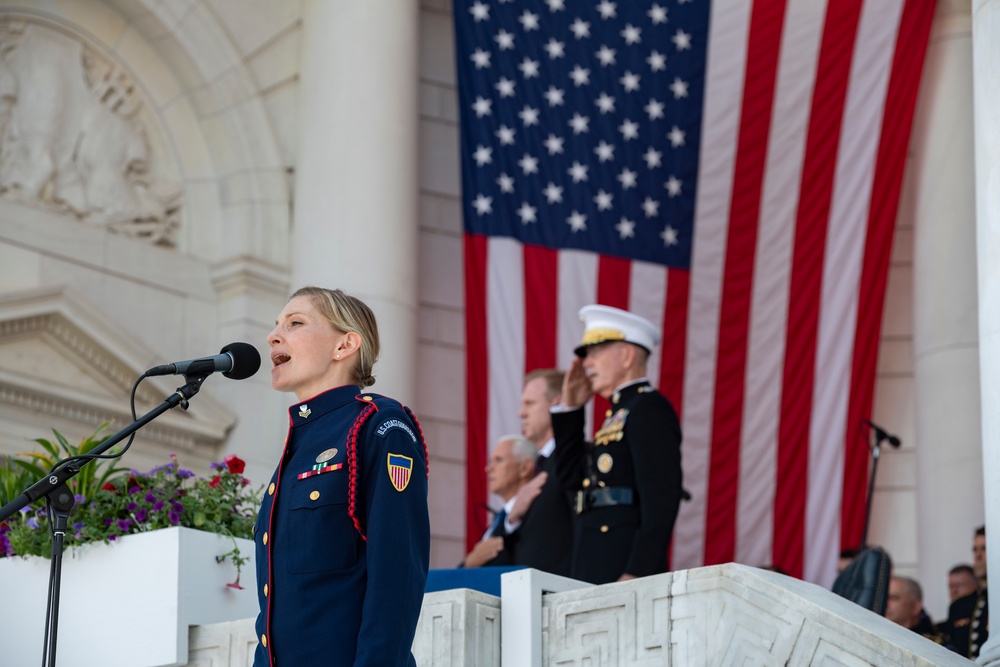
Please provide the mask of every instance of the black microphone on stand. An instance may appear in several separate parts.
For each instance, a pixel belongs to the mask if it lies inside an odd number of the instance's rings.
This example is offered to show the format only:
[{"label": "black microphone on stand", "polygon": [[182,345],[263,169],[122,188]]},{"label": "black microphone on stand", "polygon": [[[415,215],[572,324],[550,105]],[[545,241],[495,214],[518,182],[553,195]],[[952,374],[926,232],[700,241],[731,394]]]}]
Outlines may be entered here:
[{"label": "black microphone on stand", "polygon": [[253,345],[242,342],[234,342],[225,346],[218,355],[157,366],[152,368],[145,372],[146,376],[199,374],[206,375],[221,371],[225,377],[237,380],[249,378],[257,372],[261,364],[261,359],[258,351]]},{"label": "black microphone on stand", "polygon": [[897,436],[892,435],[876,424],[869,420],[865,420],[865,423],[874,430],[876,437],[878,441],[887,441],[892,446],[896,448],[901,447],[901,441]]}]

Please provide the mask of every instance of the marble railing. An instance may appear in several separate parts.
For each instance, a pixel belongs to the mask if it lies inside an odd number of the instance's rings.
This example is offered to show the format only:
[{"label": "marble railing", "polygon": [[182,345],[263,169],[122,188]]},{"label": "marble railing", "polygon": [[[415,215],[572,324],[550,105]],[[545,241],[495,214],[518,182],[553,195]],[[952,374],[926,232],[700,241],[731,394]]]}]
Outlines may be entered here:
[{"label": "marble railing", "polygon": [[[746,665],[809,665],[946,667],[972,664],[930,641],[817,586],[747,566],[728,564],[684,571],[596,587],[529,569],[503,574],[501,598],[465,589],[426,594],[412,651],[419,667],[541,667],[550,665],[562,667],[649,665],[684,666]],[[189,665],[244,667],[250,664],[255,643],[252,619],[191,628]]]}]

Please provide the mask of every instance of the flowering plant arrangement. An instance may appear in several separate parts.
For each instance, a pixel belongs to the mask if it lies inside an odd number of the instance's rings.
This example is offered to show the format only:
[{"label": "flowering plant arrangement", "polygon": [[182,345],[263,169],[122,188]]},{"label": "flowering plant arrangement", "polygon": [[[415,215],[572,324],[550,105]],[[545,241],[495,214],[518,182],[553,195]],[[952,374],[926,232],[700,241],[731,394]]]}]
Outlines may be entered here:
[{"label": "flowering plant arrangement", "polygon": [[[112,467],[106,460],[89,464],[68,483],[75,496],[76,502],[70,516],[64,544],[70,546],[102,541],[110,543],[125,535],[175,526],[187,527],[216,533],[233,538],[251,538],[255,515],[263,489],[253,489],[243,474],[246,463],[234,455],[227,455],[223,461],[211,464],[215,475],[210,479],[199,478],[179,465],[176,455],[171,455],[170,461],[147,472]],[[43,505],[37,508],[26,508],[6,522],[0,524],[0,557],[19,556],[50,556],[50,537],[48,509]],[[103,424],[94,434],[74,448],[55,430],[59,446],[44,440],[38,440],[47,454],[34,453],[18,455],[39,462],[31,464],[23,458],[12,457],[0,466],[0,492],[13,485],[4,477],[29,477],[29,482],[46,473],[52,459],[60,449],[67,455],[85,453],[104,440],[97,437],[107,425]],[[218,557],[217,561],[229,560],[237,567],[237,578],[230,586],[239,589],[239,573],[248,559],[241,555],[234,539],[234,550]],[[81,477],[88,468],[93,468],[86,477]]]}]

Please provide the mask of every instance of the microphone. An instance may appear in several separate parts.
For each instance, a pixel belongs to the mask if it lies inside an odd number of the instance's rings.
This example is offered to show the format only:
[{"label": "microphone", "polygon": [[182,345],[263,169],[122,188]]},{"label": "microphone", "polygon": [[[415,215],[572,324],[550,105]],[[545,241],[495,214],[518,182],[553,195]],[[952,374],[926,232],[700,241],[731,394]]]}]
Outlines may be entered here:
[{"label": "microphone", "polygon": [[876,424],[869,420],[865,420],[866,424],[875,431],[877,441],[888,441],[890,445],[897,448],[901,446],[901,441],[897,436],[889,434],[889,433]]},{"label": "microphone", "polygon": [[254,346],[243,342],[234,342],[225,346],[218,355],[183,361],[157,366],[146,371],[145,376],[173,375],[208,375],[212,373],[221,371],[225,377],[237,380],[245,379],[254,375],[260,369],[261,361],[259,353]]}]

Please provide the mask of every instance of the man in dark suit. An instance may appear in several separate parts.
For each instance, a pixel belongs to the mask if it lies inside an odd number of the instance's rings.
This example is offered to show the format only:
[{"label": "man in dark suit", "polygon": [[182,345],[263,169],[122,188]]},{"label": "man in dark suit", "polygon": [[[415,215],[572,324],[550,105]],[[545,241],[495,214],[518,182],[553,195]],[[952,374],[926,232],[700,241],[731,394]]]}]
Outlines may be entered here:
[{"label": "man in dark suit", "polygon": [[[649,354],[660,341],[660,333],[652,323],[630,312],[593,304],[579,311],[585,325],[583,340],[566,375],[562,393],[562,405],[552,408],[557,470],[563,488],[576,495],[572,578],[599,584],[668,571],[669,544],[682,496],[681,433],[678,417],[669,401],[650,385],[645,373]],[[586,441],[584,407],[595,392],[612,403],[593,442]]]},{"label": "man in dark suit", "polygon": [[572,545],[572,519],[568,496],[559,484],[555,471],[555,461],[552,455],[556,445],[553,436],[550,408],[559,401],[564,373],[556,369],[539,369],[525,376],[519,415],[523,434],[537,449],[536,477],[521,488],[508,520],[509,530],[506,539],[506,547],[514,564],[525,566],[569,577]]},{"label": "man in dark suit", "polygon": [[504,542],[509,526],[507,519],[514,505],[516,496],[521,487],[535,476],[536,450],[533,444],[521,435],[508,435],[500,438],[495,445],[485,468],[489,490],[493,494],[499,496],[504,503],[503,507],[495,514],[492,522],[479,541],[467,555],[459,566],[466,567],[513,565],[511,553],[506,550]]}]

